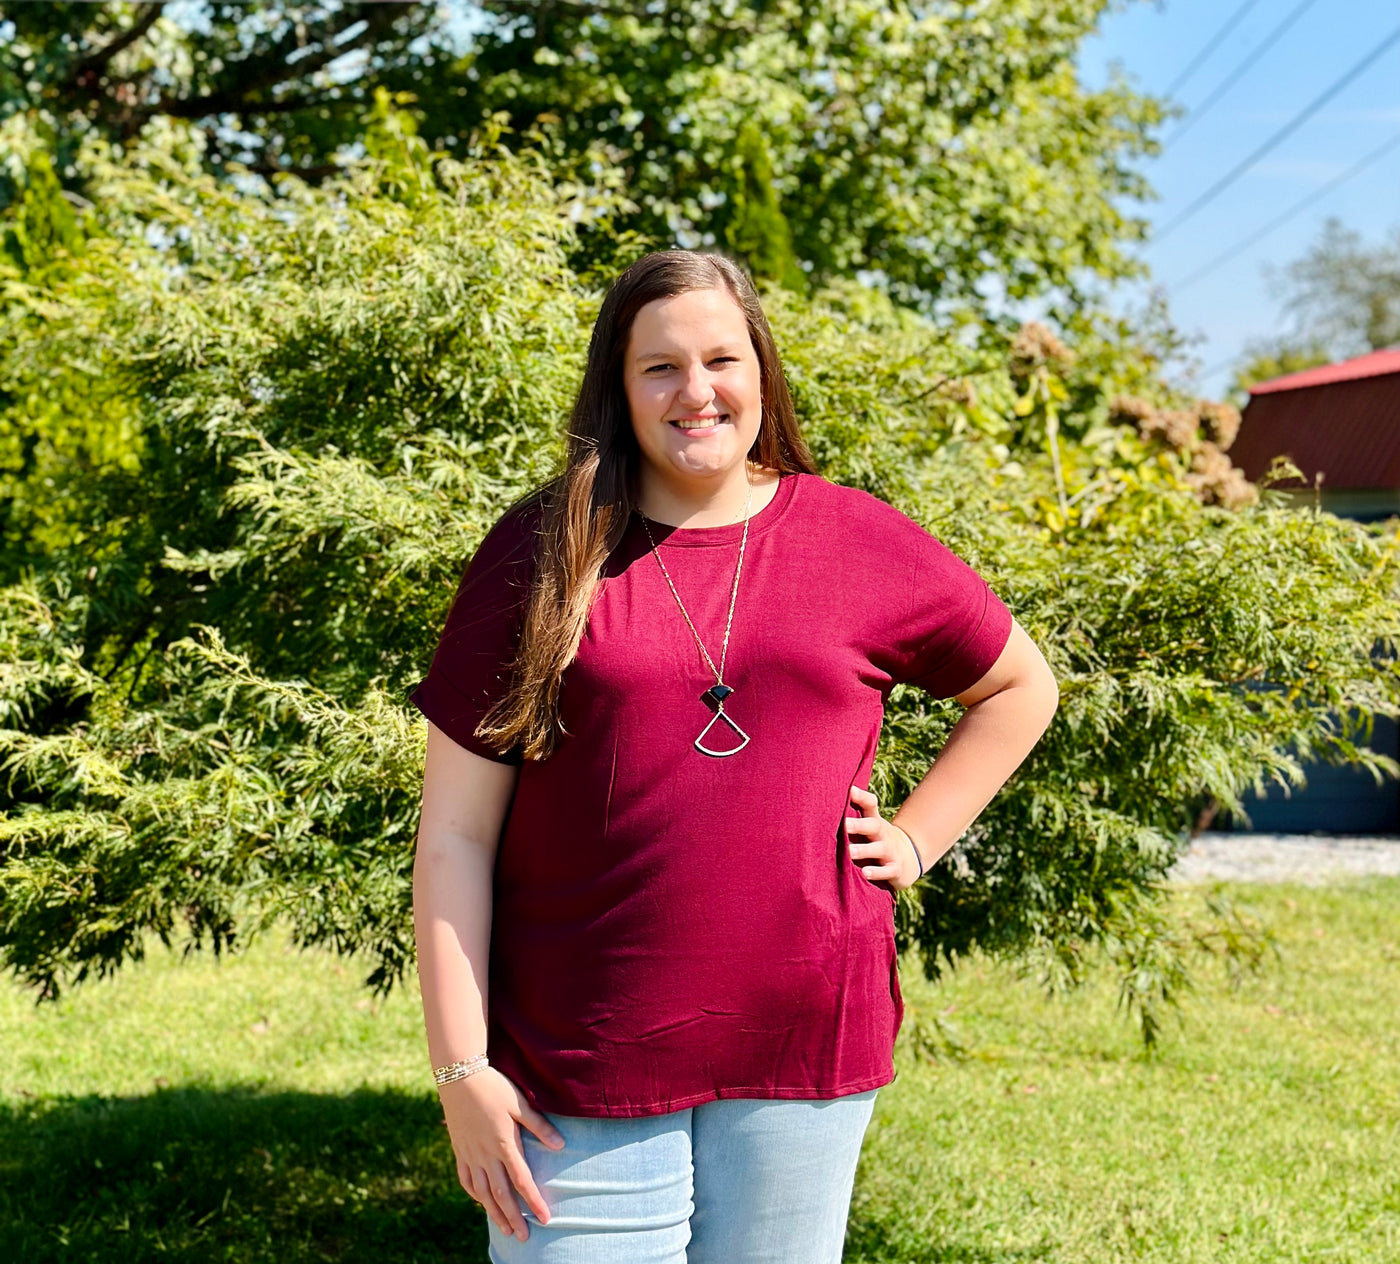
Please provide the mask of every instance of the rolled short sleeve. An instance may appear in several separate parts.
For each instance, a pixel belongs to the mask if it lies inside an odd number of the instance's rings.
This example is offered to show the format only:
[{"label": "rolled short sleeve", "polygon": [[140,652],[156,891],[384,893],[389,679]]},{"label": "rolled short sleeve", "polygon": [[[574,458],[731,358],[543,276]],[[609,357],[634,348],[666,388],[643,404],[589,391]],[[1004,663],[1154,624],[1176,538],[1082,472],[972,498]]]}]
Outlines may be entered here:
[{"label": "rolled short sleeve", "polygon": [[892,555],[898,559],[905,596],[904,604],[889,603],[904,612],[890,632],[894,682],[916,686],[939,698],[953,697],[974,685],[993,665],[1008,642],[1013,622],[1010,610],[993,591],[987,581],[925,528],[899,513]]},{"label": "rolled short sleeve", "polygon": [[474,734],[478,724],[510,685],[532,574],[539,513],[517,508],[507,512],[488,533],[466,566],[426,677],[410,693],[408,699],[428,719],[462,747],[495,762],[517,765],[524,761],[519,744],[501,753]]}]

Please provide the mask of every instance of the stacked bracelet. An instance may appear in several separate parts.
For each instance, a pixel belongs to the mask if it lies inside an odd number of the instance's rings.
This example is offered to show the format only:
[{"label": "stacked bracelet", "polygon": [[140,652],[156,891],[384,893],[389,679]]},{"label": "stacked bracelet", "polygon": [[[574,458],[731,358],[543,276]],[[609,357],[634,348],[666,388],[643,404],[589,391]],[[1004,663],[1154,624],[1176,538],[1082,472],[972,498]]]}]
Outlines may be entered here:
[{"label": "stacked bracelet", "polygon": [[489,1064],[485,1054],[478,1054],[434,1069],[433,1074],[436,1084],[441,1086],[469,1076],[487,1068]]}]

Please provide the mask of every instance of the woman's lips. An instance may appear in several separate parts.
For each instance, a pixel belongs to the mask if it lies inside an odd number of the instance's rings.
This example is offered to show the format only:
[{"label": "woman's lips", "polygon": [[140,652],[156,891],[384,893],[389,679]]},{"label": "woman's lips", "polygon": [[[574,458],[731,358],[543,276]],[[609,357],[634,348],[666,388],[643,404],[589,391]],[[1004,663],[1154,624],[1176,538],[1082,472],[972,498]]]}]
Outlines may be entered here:
[{"label": "woman's lips", "polygon": [[728,414],[724,414],[715,419],[711,424],[703,426],[680,426],[676,419],[669,423],[682,434],[698,437],[703,437],[713,433],[728,420]]}]

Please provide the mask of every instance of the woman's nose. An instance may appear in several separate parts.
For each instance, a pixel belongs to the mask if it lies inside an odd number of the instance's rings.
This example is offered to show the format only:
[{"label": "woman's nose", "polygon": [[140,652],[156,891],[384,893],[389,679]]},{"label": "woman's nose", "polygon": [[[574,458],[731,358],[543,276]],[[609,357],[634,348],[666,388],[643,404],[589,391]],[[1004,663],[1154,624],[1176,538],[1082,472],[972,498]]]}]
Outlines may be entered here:
[{"label": "woman's nose", "polygon": [[685,407],[698,409],[707,405],[714,398],[714,391],[710,381],[710,374],[705,366],[700,365],[686,372],[682,381],[679,400]]}]

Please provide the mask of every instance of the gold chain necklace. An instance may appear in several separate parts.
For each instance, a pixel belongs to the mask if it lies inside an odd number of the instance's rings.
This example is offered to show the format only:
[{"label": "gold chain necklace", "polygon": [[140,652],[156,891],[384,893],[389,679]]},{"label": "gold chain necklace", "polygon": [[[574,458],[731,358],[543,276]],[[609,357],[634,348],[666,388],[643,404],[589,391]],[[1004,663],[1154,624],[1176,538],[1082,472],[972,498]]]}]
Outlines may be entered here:
[{"label": "gold chain necklace", "polygon": [[[722,648],[721,666],[716,668],[680,598],[652,537],[645,514],[638,510],[653,553],[699,648],[717,683],[702,694],[700,699],[717,712],[695,740],[694,745],[697,750],[711,757],[725,757],[736,753],[749,743],[750,738],[724,710],[724,700],[734,693],[734,689],[723,682],[723,672],[727,657],[727,647],[747,535],[753,486],[750,481],[746,503],[743,534],[732,589]],[[703,740],[711,727],[721,719],[743,740],[730,750],[711,750],[703,745]]]}]

